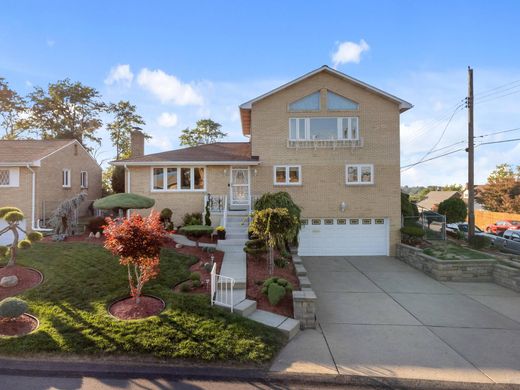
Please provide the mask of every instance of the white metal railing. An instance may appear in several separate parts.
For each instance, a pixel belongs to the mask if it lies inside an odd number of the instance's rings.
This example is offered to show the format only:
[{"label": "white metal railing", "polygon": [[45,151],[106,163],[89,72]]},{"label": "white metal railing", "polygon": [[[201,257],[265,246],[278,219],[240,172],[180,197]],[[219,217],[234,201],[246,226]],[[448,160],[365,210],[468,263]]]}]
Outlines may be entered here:
[{"label": "white metal railing", "polygon": [[357,140],[328,139],[321,139],[299,140],[288,140],[287,143],[287,148],[315,149],[320,148],[330,148],[334,149],[339,148],[356,148],[363,147],[364,143],[363,137],[359,139]]},{"label": "white metal railing", "polygon": [[214,213],[223,212],[224,208],[225,199],[226,195],[214,195],[208,194],[204,196],[204,202],[203,207],[205,212],[206,205],[209,198],[209,208],[211,213]]},{"label": "white metal railing", "polygon": [[216,263],[214,263],[211,272],[211,306],[217,304],[220,306],[229,307],[232,313],[234,308],[233,297],[234,299],[233,293],[235,281],[233,278],[220,275],[216,273]]},{"label": "white metal railing", "polygon": [[225,229],[227,228],[227,224],[228,206],[228,199],[227,194],[224,199],[224,207],[222,220],[221,224],[224,228]]}]

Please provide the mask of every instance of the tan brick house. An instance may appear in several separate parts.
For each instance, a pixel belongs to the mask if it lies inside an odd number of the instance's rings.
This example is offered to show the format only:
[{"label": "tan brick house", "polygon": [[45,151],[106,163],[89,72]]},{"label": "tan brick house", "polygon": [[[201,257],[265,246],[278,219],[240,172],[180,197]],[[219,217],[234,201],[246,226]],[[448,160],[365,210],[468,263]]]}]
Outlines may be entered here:
[{"label": "tan brick house", "polygon": [[207,195],[211,193],[213,224],[225,223],[224,214],[246,212],[251,209],[254,198],[266,192],[286,190],[303,209],[304,224],[299,241],[299,254],[305,255],[390,255],[399,239],[400,217],[400,151],[399,130],[400,114],[412,107],[410,103],[328,67],[323,66],[293,81],[241,105],[240,110],[243,134],[249,138],[249,142],[224,142],[154,154],[144,155],[142,150],[137,150],[138,156],[113,163],[126,167],[126,190],[155,198],[157,210],[167,207],[173,209],[175,223],[179,224],[185,212],[202,211]]},{"label": "tan brick house", "polygon": [[[47,218],[60,202],[86,190],[89,199],[95,200],[101,196],[101,180],[102,170],[95,160],[83,147],[77,140],[6,140],[0,141],[0,206],[12,206],[20,208],[26,217],[25,226],[30,230],[37,230],[43,227]],[[88,202],[85,202],[80,210],[80,214],[87,214]]]}]

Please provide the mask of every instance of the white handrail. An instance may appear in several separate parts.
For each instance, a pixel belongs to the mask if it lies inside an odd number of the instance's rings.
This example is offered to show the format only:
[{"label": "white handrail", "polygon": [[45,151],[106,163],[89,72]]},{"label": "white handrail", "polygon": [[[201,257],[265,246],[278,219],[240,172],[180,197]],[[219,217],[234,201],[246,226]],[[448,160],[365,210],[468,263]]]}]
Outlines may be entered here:
[{"label": "white handrail", "polygon": [[234,287],[235,281],[233,278],[220,275],[216,274],[216,263],[214,263],[211,272],[211,307],[216,303],[221,306],[229,307],[232,313],[234,309]]},{"label": "white handrail", "polygon": [[228,199],[227,195],[225,196],[224,205],[223,216],[221,225],[226,229],[227,225],[228,204]]}]

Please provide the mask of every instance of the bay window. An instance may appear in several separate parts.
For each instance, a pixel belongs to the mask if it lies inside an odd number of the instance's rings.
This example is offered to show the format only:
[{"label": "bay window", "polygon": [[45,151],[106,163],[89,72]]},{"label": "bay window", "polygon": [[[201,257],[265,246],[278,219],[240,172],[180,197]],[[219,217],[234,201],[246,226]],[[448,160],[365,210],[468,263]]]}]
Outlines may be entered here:
[{"label": "bay window", "polygon": [[312,117],[310,118],[290,118],[289,125],[289,140],[359,140],[359,121],[358,117]]},{"label": "bay window", "polygon": [[349,165],[346,165],[346,185],[370,184],[374,184],[374,176],[373,172],[374,168],[372,164],[353,164]]},{"label": "bay window", "polygon": [[152,169],[152,191],[205,191],[205,167],[156,167]]}]

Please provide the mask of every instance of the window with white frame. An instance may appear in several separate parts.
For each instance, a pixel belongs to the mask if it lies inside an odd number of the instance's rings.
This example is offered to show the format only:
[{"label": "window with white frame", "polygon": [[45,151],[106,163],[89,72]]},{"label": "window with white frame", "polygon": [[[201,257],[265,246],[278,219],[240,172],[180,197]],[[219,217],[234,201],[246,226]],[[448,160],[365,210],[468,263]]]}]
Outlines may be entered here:
[{"label": "window with white frame", "polygon": [[311,118],[290,118],[289,123],[289,140],[359,140],[359,117],[313,117]]},{"label": "window with white frame", "polygon": [[8,169],[0,169],[0,186],[1,186],[5,187],[10,186],[10,170]]},{"label": "window with white frame", "polygon": [[302,185],[301,166],[286,165],[278,165],[274,167],[274,185]]},{"label": "window with white frame", "polygon": [[372,164],[347,164],[346,167],[346,185],[369,184],[374,184],[374,168]]},{"label": "window with white frame", "polygon": [[152,191],[205,191],[205,167],[156,167],[152,169]]},{"label": "window with white frame", "polygon": [[314,93],[304,97],[289,104],[288,109],[290,112],[301,111],[320,111],[320,90]]},{"label": "window with white frame", "polygon": [[327,91],[327,110],[332,111],[355,110],[359,110],[359,104],[349,99],[330,91]]},{"label": "window with white frame", "polygon": [[80,174],[80,184],[81,188],[86,189],[88,188],[88,172],[86,171],[81,171]]},{"label": "window with white frame", "polygon": [[70,169],[63,169],[62,174],[62,186],[65,188],[70,188],[71,186],[71,173]]}]

